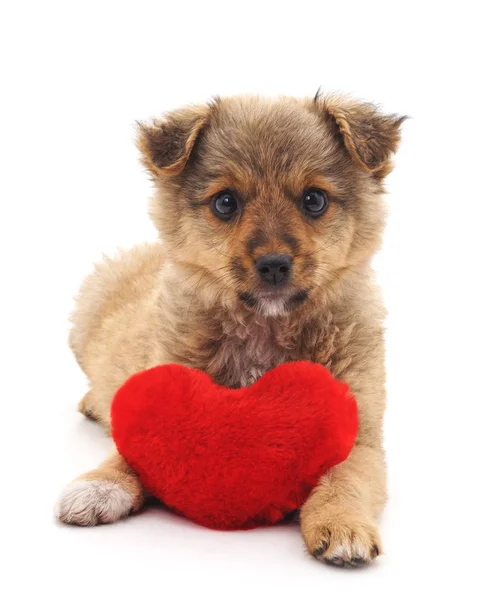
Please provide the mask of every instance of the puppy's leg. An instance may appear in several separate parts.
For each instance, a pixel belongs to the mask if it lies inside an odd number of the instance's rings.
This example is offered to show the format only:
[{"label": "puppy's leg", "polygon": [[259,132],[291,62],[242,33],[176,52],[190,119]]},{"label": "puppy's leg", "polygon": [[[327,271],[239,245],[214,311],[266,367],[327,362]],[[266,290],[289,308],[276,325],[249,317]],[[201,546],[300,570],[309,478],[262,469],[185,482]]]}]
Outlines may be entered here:
[{"label": "puppy's leg", "polygon": [[375,523],[382,510],[386,499],[384,458],[382,450],[365,446],[357,445],[345,462],[333,468],[323,477],[302,508],[300,515],[302,534],[309,553],[326,563],[340,566],[365,564],[376,558],[382,551],[381,540]]},{"label": "puppy's leg", "polygon": [[78,405],[78,411],[87,418],[95,421],[104,427],[107,434],[110,435],[109,406],[110,403],[108,399],[108,395],[98,396],[93,390],[89,390],[80,401]]},{"label": "puppy's leg", "polygon": [[78,411],[86,417],[93,420],[97,420],[94,412],[92,409],[92,392],[88,391],[80,401],[78,405]]},{"label": "puppy's leg", "polygon": [[83,526],[91,526],[103,523],[112,523],[141,508],[144,500],[144,490],[137,476],[115,449],[112,454],[96,469],[81,476],[66,487],[63,491],[55,508],[55,516],[65,523]]}]

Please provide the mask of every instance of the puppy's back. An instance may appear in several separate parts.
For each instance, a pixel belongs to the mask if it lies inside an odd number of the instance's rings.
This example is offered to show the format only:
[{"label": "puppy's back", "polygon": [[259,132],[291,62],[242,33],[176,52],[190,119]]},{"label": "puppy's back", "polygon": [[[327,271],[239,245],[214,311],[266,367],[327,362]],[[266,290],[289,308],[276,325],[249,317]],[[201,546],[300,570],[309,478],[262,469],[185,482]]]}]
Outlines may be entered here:
[{"label": "puppy's back", "polygon": [[[79,365],[91,380],[91,366],[94,361],[93,354],[98,353],[100,344],[102,354],[108,354],[110,348],[115,342],[116,335],[120,337],[124,332],[130,339],[133,335],[132,328],[137,325],[139,311],[143,310],[147,298],[156,285],[158,274],[163,264],[164,254],[161,245],[148,243],[137,246],[129,250],[118,252],[115,258],[103,257],[103,261],[95,265],[94,271],[85,278],[75,299],[75,308],[70,318],[72,326],[69,335],[69,344]],[[121,320],[121,328],[116,326]]]}]

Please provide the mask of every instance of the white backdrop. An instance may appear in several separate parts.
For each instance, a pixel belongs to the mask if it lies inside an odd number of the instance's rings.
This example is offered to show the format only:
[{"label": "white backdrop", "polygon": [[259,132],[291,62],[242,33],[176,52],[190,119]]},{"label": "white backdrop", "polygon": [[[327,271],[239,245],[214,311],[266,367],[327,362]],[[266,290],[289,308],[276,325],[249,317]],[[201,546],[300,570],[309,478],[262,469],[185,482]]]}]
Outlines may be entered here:
[{"label": "white backdrop", "polygon": [[[2,546],[4,553],[0,593],[5,598],[59,597],[126,598],[142,593],[167,598],[297,598],[308,597],[427,598],[469,593],[476,598],[494,597],[495,583],[491,569],[494,549],[494,404],[495,276],[494,97],[494,31],[488,2],[276,2],[45,2],[3,2],[0,11],[0,134],[1,354]],[[388,180],[390,217],[383,250],[376,263],[388,308],[388,410],[385,424],[391,498],[381,525],[386,553],[372,567],[351,571],[328,568],[305,556],[296,525],[240,533],[218,533],[199,528],[156,507],[115,525],[87,530],[56,525],[51,518],[52,505],[64,483],[103,460],[110,443],[98,428],[74,410],[87,385],[66,345],[67,315],[80,280],[100,255],[156,236],[145,212],[151,185],[139,164],[133,142],[133,122],[212,95],[241,93],[313,95],[321,84],[326,91],[339,90],[382,104],[385,110],[409,115],[395,170]]]}]

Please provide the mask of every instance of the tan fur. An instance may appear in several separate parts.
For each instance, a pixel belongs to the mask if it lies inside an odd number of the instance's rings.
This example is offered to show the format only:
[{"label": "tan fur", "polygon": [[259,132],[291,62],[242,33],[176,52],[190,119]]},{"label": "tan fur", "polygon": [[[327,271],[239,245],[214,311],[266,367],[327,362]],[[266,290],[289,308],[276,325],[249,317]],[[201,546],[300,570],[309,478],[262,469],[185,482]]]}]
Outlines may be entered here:
[{"label": "tan fur", "polygon": [[[209,106],[184,109],[140,128],[139,141],[144,163],[153,176],[157,190],[150,213],[161,235],[158,243],[139,246],[99,265],[83,284],[77,302],[70,339],[71,347],[91,386],[79,409],[109,428],[109,406],[117,388],[134,372],[164,363],[176,362],[207,371],[218,383],[234,387],[249,385],[267,370],[285,361],[307,359],[326,365],[336,377],[347,381],[358,399],[361,431],[350,459],[327,473],[300,512],[302,532],[308,551],[329,564],[357,564],[371,560],[382,550],[375,522],[386,500],[382,431],[384,407],[383,306],[375,288],[368,261],[379,246],[384,220],[382,180],[391,168],[389,160],[398,145],[401,117],[380,115],[373,107],[337,97],[304,100],[243,97],[217,100]],[[293,260],[292,284],[280,300],[265,297],[253,267],[254,259],[265,253],[290,253]],[[144,495],[138,480],[121,458],[115,456],[84,478],[116,482],[132,495],[134,510],[140,506]],[[223,189],[235,190],[243,200],[243,215],[226,224],[211,211],[209,199]],[[298,200],[305,188],[322,188],[332,201],[325,215],[313,220],[302,216]],[[293,306],[291,298],[303,289],[309,298]],[[252,307],[240,300],[242,292],[257,300]]]}]

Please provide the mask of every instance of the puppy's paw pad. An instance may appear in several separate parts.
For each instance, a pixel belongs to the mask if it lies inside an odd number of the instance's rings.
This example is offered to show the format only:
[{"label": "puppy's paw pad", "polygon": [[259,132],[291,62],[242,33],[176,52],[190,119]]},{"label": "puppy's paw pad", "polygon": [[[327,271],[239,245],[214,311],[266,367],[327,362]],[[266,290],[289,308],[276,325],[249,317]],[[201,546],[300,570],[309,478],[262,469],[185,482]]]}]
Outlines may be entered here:
[{"label": "puppy's paw pad", "polygon": [[55,507],[55,517],[65,523],[83,526],[92,526],[102,523],[112,523],[129,514],[133,507],[132,496],[116,482],[105,480],[78,480],[68,485],[63,491]]},{"label": "puppy's paw pad", "polygon": [[321,519],[312,520],[311,524],[303,529],[305,541],[309,550],[314,557],[327,564],[342,567],[355,567],[369,563],[381,553],[381,544],[378,532],[375,526],[364,521],[343,517],[337,518]]}]

